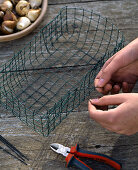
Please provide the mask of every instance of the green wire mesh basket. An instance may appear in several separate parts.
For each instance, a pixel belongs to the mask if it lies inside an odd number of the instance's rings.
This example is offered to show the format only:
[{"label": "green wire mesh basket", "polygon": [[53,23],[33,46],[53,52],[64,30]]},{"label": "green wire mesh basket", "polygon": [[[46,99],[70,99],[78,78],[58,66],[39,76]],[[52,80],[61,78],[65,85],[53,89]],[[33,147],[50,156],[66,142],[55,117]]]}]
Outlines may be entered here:
[{"label": "green wire mesh basket", "polygon": [[106,60],[123,47],[124,43],[124,39],[117,27],[104,18],[92,11],[88,11],[84,9],[64,7],[60,10],[59,14],[36,35],[33,38],[26,46],[15,54],[10,61],[1,67],[0,78],[1,105],[10,111],[21,120],[38,132],[46,136],[72,111],[79,106],[81,102],[85,100],[87,95],[94,94],[94,87],[93,82],[96,75]]}]

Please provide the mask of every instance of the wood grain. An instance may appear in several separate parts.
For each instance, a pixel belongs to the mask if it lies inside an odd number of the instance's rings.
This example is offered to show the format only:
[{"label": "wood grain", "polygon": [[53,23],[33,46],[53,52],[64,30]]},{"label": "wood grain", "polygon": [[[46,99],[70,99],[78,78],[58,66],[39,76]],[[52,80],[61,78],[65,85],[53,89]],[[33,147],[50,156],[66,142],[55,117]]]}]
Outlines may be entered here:
[{"label": "wood grain", "polygon": [[121,1],[119,0],[58,0],[60,1],[53,0],[49,0],[49,5],[53,5],[62,4],[67,4],[80,3],[86,3],[93,2],[106,1]]},{"label": "wood grain", "polygon": [[[48,138],[45,138],[32,131],[21,122],[17,119],[13,117],[3,117],[0,122],[1,126],[1,134],[12,143],[20,150],[31,159],[28,163],[31,165],[26,166],[15,160],[4,153],[0,153],[0,166],[2,170],[5,168],[10,169],[25,169],[29,170],[30,168],[35,169],[48,169],[54,170],[56,167],[62,170],[64,169],[65,163],[64,157],[58,155],[49,149],[49,145],[54,142],[60,143],[70,147],[71,146],[79,142],[81,148],[88,150],[106,154],[114,158],[123,163],[123,170],[130,170],[130,169],[134,170],[138,165],[138,160],[137,156],[138,150],[138,134],[129,137],[121,135],[116,134],[108,131],[99,126],[98,124],[91,120],[89,118],[88,112],[84,111],[85,112],[75,112],[70,114],[56,129]],[[92,166],[98,170],[95,166],[98,164]]]},{"label": "wood grain", "polygon": [[[123,165],[123,170],[138,170],[138,134],[130,136],[119,135],[108,131],[104,129],[98,124],[89,118],[89,115],[87,111],[87,105],[88,99],[92,97],[90,95],[81,105],[77,110],[73,112],[51,133],[49,137],[43,137],[34,132],[34,131],[22,123],[19,119],[15,117],[6,110],[0,108],[0,134],[3,136],[26,155],[31,159],[28,163],[28,166],[23,165],[23,164],[4,153],[0,151],[0,170],[66,170],[65,165],[65,158],[51,151],[49,145],[54,142],[60,143],[69,147],[79,143],[81,148],[106,154],[120,161]],[[21,38],[20,39],[2,43],[0,43],[0,65],[4,64],[12,57],[14,53],[23,48],[26,43],[31,40],[34,35],[45,25],[54,18],[62,7],[66,5],[70,7],[80,7],[85,8],[89,10],[93,9],[95,13],[99,13],[101,16],[106,17],[111,20],[111,22],[118,26],[118,27],[124,34],[127,44],[138,36],[138,1],[134,0],[116,1],[117,0],[108,1],[94,0],[90,1],[84,0],[49,0],[49,6],[41,24],[32,32],[26,36]],[[100,169],[99,165],[98,165],[93,162],[93,169]],[[138,90],[138,83],[134,91],[137,92]],[[92,161],[86,161],[91,165]],[[69,168],[74,170],[76,168]],[[106,168],[107,170],[112,168]]]}]

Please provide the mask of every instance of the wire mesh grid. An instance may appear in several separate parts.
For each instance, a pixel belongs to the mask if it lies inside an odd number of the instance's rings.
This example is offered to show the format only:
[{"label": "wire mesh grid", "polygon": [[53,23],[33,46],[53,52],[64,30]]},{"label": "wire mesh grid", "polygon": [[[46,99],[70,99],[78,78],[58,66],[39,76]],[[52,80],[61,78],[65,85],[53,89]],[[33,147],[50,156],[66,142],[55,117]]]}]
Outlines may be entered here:
[{"label": "wire mesh grid", "polygon": [[102,18],[100,15],[96,14],[92,11],[88,11],[84,9],[64,7],[60,11],[59,13],[50,23],[40,30],[26,46],[15,54],[10,61],[2,66],[0,80],[1,78],[1,105],[7,109],[36,131],[47,137],[51,131],[72,111],[91,94],[96,95],[93,83],[95,77],[105,61],[124,46],[124,37],[116,27],[105,18]]}]

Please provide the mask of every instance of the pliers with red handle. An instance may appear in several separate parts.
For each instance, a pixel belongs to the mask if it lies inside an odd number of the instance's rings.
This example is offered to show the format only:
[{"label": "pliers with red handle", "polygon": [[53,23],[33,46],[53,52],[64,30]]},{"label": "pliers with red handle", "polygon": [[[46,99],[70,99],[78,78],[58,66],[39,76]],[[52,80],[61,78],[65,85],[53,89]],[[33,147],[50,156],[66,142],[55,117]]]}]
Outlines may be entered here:
[{"label": "pliers with red handle", "polygon": [[56,152],[60,154],[61,154],[66,157],[65,159],[67,163],[66,167],[75,166],[81,169],[82,170],[94,170],[91,168],[78,158],[78,157],[89,158],[90,158],[97,161],[106,163],[107,164],[111,166],[117,170],[120,170],[122,166],[120,165],[122,164],[112,158],[106,155],[94,152],[87,151],[80,149],[78,143],[76,146],[72,146],[71,148],[63,146],[63,145],[56,143],[54,143],[50,145],[51,149]]}]

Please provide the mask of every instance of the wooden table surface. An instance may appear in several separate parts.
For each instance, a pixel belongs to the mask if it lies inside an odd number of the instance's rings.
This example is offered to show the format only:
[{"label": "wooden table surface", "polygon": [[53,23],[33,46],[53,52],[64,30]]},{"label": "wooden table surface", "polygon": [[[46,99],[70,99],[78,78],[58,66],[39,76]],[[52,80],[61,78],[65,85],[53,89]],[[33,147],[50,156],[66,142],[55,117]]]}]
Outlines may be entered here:
[{"label": "wooden table surface", "polygon": [[[51,151],[49,145],[54,142],[63,144],[69,147],[75,145],[76,143],[80,144],[81,148],[88,150],[106,154],[116,159],[121,162],[123,166],[122,170],[138,170],[138,134],[130,136],[120,135],[110,132],[104,129],[98,124],[89,118],[89,115],[87,109],[87,100],[79,107],[77,112],[73,112],[51,133],[49,137],[44,137],[38,134],[25,125],[21,121],[6,110],[0,107],[0,134],[4,137],[9,141],[21,151],[30,158],[27,166],[24,165],[17,160],[4,153],[0,150],[0,170],[10,170],[14,169],[25,170],[41,169],[46,170],[65,170],[65,159],[61,156]],[[90,10],[93,9],[95,13],[97,13],[105,17],[110,18],[113,23],[124,33],[126,45],[127,44],[138,36],[138,0],[93,0],[49,0],[48,9],[43,21],[37,29],[27,36],[20,39],[8,42],[0,43],[0,65],[7,62],[11,57],[17,50],[22,48],[26,42],[30,40],[37,32],[53,18],[56,16],[59,11],[63,6],[76,7],[80,7],[85,8]],[[98,170],[101,168],[93,161],[93,168]],[[110,169],[112,168],[106,167],[105,169]],[[91,164],[91,160],[87,162]],[[135,90],[137,92],[137,86]],[[75,169],[74,167],[69,169]]]}]

